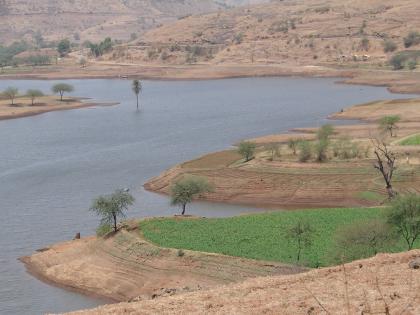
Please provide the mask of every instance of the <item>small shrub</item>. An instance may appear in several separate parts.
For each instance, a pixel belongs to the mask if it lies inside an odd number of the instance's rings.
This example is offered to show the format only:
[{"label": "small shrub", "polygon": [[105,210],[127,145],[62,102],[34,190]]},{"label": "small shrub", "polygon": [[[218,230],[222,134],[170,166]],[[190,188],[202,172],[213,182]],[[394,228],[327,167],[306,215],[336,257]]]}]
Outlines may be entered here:
[{"label": "small shrub", "polygon": [[113,230],[111,225],[109,224],[100,224],[96,230],[96,234],[98,237],[102,237],[106,235],[112,231]]},{"label": "small shrub", "polygon": [[306,162],[310,160],[312,156],[312,147],[309,141],[305,140],[304,140],[299,143],[299,161],[302,162]]},{"label": "small shrub", "polygon": [[360,43],[360,46],[363,50],[368,51],[370,47],[370,42],[368,38],[364,37],[364,39],[363,37]]},{"label": "small shrub", "polygon": [[411,31],[404,39],[404,46],[407,48],[420,44],[420,34],[419,32]]},{"label": "small shrub", "polygon": [[389,39],[388,39],[383,42],[383,48],[385,53],[393,52],[397,50],[397,44],[393,41]]},{"label": "small shrub", "polygon": [[177,252],[177,257],[182,257],[186,254],[185,253],[182,249],[178,249]]},{"label": "small shrub", "polygon": [[417,67],[417,61],[415,60],[409,60],[407,63],[407,68],[410,70],[415,70]]}]

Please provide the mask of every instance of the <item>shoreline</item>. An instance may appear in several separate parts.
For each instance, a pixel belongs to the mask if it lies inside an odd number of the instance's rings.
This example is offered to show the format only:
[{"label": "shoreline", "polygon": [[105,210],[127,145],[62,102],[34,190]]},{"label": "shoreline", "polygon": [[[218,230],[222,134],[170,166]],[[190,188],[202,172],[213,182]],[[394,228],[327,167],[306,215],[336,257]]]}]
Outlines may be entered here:
[{"label": "shoreline", "polygon": [[52,80],[91,79],[129,79],[179,81],[232,79],[239,78],[278,77],[331,78],[338,78],[336,84],[348,84],[384,87],[393,93],[408,94],[420,94],[420,72],[407,72],[387,70],[367,69],[352,68],[342,69],[337,67],[317,65],[311,66],[284,66],[276,64],[271,65],[265,64],[254,65],[238,64],[205,65],[201,64],[177,66],[151,65],[124,65],[112,64],[106,65],[93,63],[89,68],[79,69],[64,66],[53,69],[41,69],[37,72],[25,72],[14,74],[0,74],[0,80]]},{"label": "shoreline", "polygon": [[[174,290],[176,294],[187,291],[205,290],[220,285],[239,282],[249,278],[270,275],[294,274],[304,272],[310,269],[277,262],[270,262],[196,251],[184,250],[185,256],[179,257],[176,250],[157,246],[144,239],[137,230],[132,228],[120,229],[117,233],[105,238],[99,238],[91,236],[79,240],[63,241],[36,251],[30,255],[21,257],[17,260],[23,263],[27,272],[38,280],[48,284],[88,296],[101,299],[106,303],[114,303],[135,300],[146,300],[165,295],[165,290]],[[112,286],[106,285],[111,282],[115,284]]]}]

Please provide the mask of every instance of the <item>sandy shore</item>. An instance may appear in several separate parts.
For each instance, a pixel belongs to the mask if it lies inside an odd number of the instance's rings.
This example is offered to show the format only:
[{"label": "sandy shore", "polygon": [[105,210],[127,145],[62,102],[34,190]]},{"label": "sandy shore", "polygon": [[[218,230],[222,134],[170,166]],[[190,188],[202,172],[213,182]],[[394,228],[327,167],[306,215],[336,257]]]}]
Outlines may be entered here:
[{"label": "sandy shore", "polygon": [[92,237],[60,243],[40,250],[30,256],[20,258],[30,273],[42,281],[85,294],[109,299],[113,301],[127,301],[133,299],[149,299],[154,296],[197,290],[204,290],[217,285],[243,281],[248,278],[260,276],[284,274],[292,274],[305,271],[308,269],[278,263],[259,261],[215,254],[197,252],[185,250],[183,256],[178,255],[178,251],[174,249],[167,249],[156,246],[144,240],[135,227],[119,232],[115,235],[106,239]]},{"label": "sandy shore", "polygon": [[118,102],[102,103],[90,102],[85,99],[76,97],[70,98],[66,98],[61,101],[54,96],[45,96],[37,99],[35,104],[31,106],[31,101],[24,97],[15,98],[14,105],[11,105],[9,100],[0,99],[0,120],[13,119],[37,115],[53,111],[67,110],[98,106],[111,106],[119,104]]}]

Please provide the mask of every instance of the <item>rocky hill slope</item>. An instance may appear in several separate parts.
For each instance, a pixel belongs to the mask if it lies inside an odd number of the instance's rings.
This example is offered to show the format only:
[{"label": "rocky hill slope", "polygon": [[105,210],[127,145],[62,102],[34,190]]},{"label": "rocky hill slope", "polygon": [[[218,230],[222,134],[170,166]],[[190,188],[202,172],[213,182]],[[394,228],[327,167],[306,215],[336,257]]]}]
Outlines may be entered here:
[{"label": "rocky hill slope", "polygon": [[[363,67],[367,64],[377,67],[384,67],[390,56],[397,51],[405,50],[403,39],[412,31],[420,31],[420,2],[415,0],[396,1],[392,0],[377,0],[344,2],[340,0],[285,0],[230,9],[203,15],[190,16],[147,32],[140,41],[135,42],[109,57],[116,61],[129,61],[135,63],[184,64],[206,63],[213,64],[255,64],[322,65],[334,64]],[[419,41],[415,41],[408,49],[420,49]]]},{"label": "rocky hill slope", "polygon": [[138,34],[162,23],[175,20],[179,17],[188,15],[214,11],[245,2],[240,0],[162,0],[106,0],[102,1],[94,0],[50,1],[50,0],[25,1],[13,0],[0,0],[0,42],[6,43],[24,38],[31,39],[37,32],[47,39],[56,39],[68,37],[76,41],[79,37],[83,40],[98,40],[108,36],[118,39],[129,39],[132,32]]}]

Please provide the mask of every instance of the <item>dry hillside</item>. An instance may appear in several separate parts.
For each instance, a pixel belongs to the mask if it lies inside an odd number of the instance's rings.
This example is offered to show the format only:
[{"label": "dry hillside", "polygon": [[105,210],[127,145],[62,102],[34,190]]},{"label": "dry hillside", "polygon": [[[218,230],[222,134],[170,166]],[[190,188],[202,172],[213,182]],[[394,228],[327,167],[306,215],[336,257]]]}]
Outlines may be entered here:
[{"label": "dry hillside", "polygon": [[201,314],[286,314],[292,315],[339,314],[401,314],[412,315],[420,313],[419,291],[420,287],[419,276],[420,270],[410,269],[408,264],[416,257],[420,256],[419,250],[398,254],[382,254],[370,259],[358,261],[342,266],[314,270],[304,274],[251,279],[239,284],[229,285],[204,291],[191,293],[134,303],[124,303],[104,306],[91,310],[72,313],[73,314]]},{"label": "dry hillside", "polygon": [[[234,64],[253,64],[319,65],[342,64],[348,66],[361,66],[366,63],[380,67],[384,65],[392,52],[384,53],[384,44],[386,40],[395,42],[397,51],[404,50],[403,39],[410,31],[420,30],[420,2],[416,0],[372,0],[368,1],[356,0],[351,2],[338,0],[283,0],[263,4],[240,7],[204,15],[191,16],[152,30],[146,33],[141,40],[135,41],[128,47],[122,47],[107,57],[117,61],[129,61],[133,63],[183,64],[187,63]],[[409,49],[420,49],[414,45]]]},{"label": "dry hillside", "polygon": [[[167,0],[163,1],[157,0],[106,0],[102,1],[96,0],[84,0],[60,1],[40,0],[34,1],[0,0],[0,42],[9,42],[24,38],[31,39],[38,31],[47,39],[57,39],[65,37],[73,38],[74,34],[78,33],[82,40],[98,40],[110,36],[117,39],[129,39],[131,33],[141,33],[164,22],[176,20],[176,18],[187,15],[213,11],[226,8],[228,6],[224,0]],[[242,1],[229,1],[229,4],[241,4]]]}]

